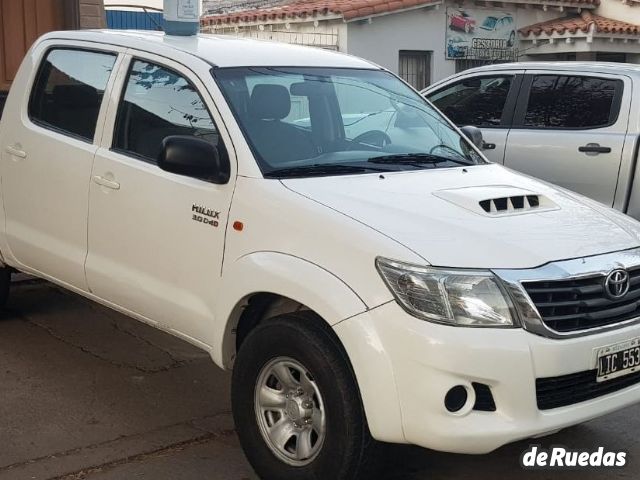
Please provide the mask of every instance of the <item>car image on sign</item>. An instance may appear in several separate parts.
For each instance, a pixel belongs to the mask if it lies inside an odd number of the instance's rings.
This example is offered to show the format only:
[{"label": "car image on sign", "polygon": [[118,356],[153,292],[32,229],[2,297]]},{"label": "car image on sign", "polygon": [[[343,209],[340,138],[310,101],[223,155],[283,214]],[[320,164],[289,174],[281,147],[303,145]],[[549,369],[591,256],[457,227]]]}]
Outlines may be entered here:
[{"label": "car image on sign", "polygon": [[476,26],[476,21],[470,14],[460,9],[457,13],[450,15],[449,27],[453,30],[458,30],[463,31],[467,33],[473,32]]},{"label": "car image on sign", "polygon": [[487,16],[479,28],[487,32],[492,32],[499,33],[501,38],[502,37],[508,38],[507,42],[507,46],[512,47],[515,41],[515,30],[513,29],[514,19],[511,15],[505,15],[503,16]]}]

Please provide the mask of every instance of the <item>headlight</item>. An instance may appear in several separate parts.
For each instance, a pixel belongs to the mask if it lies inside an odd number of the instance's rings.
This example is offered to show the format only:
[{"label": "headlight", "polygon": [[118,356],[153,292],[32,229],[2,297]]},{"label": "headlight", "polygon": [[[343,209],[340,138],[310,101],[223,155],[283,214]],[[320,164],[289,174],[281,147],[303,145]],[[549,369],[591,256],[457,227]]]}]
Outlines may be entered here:
[{"label": "headlight", "polygon": [[512,303],[492,272],[479,270],[451,270],[417,266],[381,258],[377,258],[376,265],[383,279],[401,306],[411,314],[417,317],[432,321],[451,325],[480,327],[485,326],[498,327],[514,326]]}]

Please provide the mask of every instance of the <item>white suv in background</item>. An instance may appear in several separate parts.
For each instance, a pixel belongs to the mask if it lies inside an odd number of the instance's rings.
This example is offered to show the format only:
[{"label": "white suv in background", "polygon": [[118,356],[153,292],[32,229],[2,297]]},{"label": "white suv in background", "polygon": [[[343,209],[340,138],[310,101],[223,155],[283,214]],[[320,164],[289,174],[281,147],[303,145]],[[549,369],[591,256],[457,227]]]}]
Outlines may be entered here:
[{"label": "white suv in background", "polygon": [[640,65],[588,62],[525,62],[486,66],[465,71],[441,81],[424,90],[423,94],[458,126],[472,125],[482,129],[485,155],[492,161],[570,189],[640,219],[640,175],[636,174],[640,133],[640,117],[634,113],[640,110]]},{"label": "white suv in background", "polygon": [[238,435],[252,466],[267,480],[346,480],[366,476],[376,440],[412,444],[448,452],[485,453],[516,440],[549,433],[640,402],[640,224],[591,200],[488,163],[477,148],[448,120],[398,77],[364,60],[318,49],[224,37],[174,38],[157,33],[53,32],[37,41],[19,69],[1,121],[0,300],[5,299],[12,270],[39,276],[206,349],[219,367],[233,369],[232,404]]}]

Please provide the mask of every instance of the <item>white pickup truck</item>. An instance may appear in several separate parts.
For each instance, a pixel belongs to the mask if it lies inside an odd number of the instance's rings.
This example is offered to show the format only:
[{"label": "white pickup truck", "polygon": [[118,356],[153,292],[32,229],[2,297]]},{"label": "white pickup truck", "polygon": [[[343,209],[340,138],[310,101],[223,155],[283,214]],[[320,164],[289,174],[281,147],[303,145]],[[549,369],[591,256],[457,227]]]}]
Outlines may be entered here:
[{"label": "white pickup truck", "polygon": [[[6,291],[11,270],[37,275],[208,350],[217,366],[233,370],[232,401],[238,436],[254,469],[265,479],[353,479],[365,473],[376,440],[412,444],[453,453],[486,453],[515,440],[546,434],[640,402],[640,223],[598,203],[489,163],[455,126],[396,76],[364,60],[323,50],[232,38],[85,31],[47,34],[34,45],[21,66],[7,100],[0,128],[2,288]],[[385,130],[360,128],[378,116],[395,119]]]},{"label": "white pickup truck", "polygon": [[582,194],[640,220],[640,165],[638,161],[640,141],[640,117],[636,114],[640,108],[640,65],[594,62],[522,62],[487,66],[467,70],[436,83],[422,93],[457,125],[481,127],[484,138],[484,154],[492,161]]}]

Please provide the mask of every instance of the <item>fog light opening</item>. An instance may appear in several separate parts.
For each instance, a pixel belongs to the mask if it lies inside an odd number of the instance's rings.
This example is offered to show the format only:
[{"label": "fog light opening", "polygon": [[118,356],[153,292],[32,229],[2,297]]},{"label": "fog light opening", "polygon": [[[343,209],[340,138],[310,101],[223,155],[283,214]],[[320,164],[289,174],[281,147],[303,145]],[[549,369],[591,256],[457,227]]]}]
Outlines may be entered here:
[{"label": "fog light opening", "polygon": [[469,399],[469,394],[467,388],[461,385],[458,385],[453,387],[446,393],[444,401],[445,408],[452,413],[460,413],[467,404]]}]

